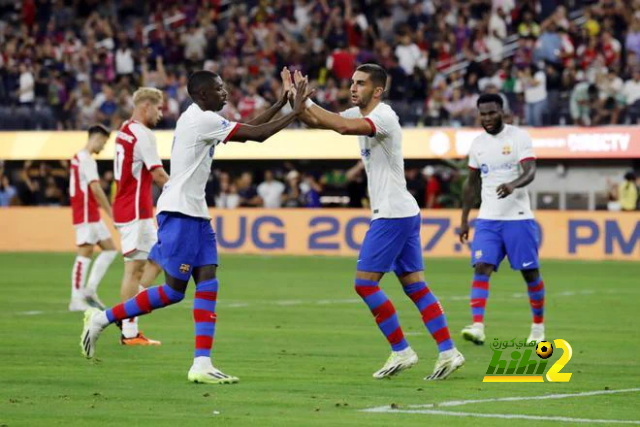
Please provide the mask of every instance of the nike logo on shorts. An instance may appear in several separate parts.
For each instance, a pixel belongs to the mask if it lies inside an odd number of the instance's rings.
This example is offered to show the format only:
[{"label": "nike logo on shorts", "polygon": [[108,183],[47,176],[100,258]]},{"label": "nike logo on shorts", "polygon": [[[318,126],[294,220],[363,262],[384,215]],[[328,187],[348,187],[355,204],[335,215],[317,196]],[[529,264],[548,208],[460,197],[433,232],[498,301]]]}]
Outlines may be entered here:
[{"label": "nike logo on shorts", "polygon": [[534,263],[532,262],[527,262],[522,264],[523,267],[527,267],[532,264]]}]

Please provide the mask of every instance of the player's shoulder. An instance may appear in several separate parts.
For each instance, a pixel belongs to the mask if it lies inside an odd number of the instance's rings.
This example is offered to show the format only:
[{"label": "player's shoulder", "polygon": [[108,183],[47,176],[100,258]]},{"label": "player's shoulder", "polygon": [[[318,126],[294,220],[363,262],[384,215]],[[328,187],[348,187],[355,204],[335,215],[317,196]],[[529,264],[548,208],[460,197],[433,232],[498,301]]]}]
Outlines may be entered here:
[{"label": "player's shoulder", "polygon": [[388,120],[399,121],[399,118],[397,114],[390,105],[383,102],[380,102],[376,108],[371,112],[369,116],[377,116],[383,119]]},{"label": "player's shoulder", "polygon": [[76,157],[80,162],[91,161],[95,161],[89,152],[85,149],[83,149],[76,153]]},{"label": "player's shoulder", "polygon": [[517,126],[511,125],[504,125],[507,127],[506,129],[510,138],[514,138],[516,141],[520,142],[529,140],[530,138],[529,132],[525,129]]}]

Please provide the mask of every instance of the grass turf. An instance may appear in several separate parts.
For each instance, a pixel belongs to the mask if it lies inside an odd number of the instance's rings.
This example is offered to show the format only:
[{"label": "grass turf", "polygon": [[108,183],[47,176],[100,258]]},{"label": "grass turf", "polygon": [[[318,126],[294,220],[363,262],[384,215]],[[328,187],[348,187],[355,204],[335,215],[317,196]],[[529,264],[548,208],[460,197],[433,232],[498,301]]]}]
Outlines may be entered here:
[{"label": "grass turf", "polygon": [[[194,385],[185,380],[191,362],[194,337],[191,315],[193,284],[183,302],[140,319],[141,329],[149,336],[163,341],[161,348],[129,348],[118,345],[118,328],[110,327],[99,340],[96,362],[82,359],[78,345],[83,315],[66,311],[74,254],[0,254],[1,287],[0,312],[0,426],[151,425],[308,426],[485,425],[540,424],[540,420],[519,420],[398,413],[366,413],[359,410],[389,404],[399,408],[447,401],[623,389],[640,386],[637,307],[639,263],[545,261],[541,267],[547,290],[546,319],[548,339],[563,338],[571,344],[574,356],[563,371],[574,373],[569,383],[482,383],[482,379],[492,355],[489,345],[494,339],[527,338],[531,317],[524,283],[519,275],[505,267],[493,277],[487,311],[487,344],[480,348],[458,338],[460,329],[471,320],[467,301],[471,271],[466,260],[427,259],[427,278],[434,293],[441,298],[453,336],[467,360],[466,367],[444,382],[427,382],[422,379],[431,372],[436,356],[435,345],[423,326],[418,312],[392,276],[385,277],[381,285],[396,306],[406,337],[422,359],[416,367],[390,380],[376,381],[370,375],[385,362],[389,349],[368,311],[353,290],[354,259],[238,256],[222,256],[215,355],[215,366],[242,379],[239,384],[227,386]],[[589,419],[640,420],[638,392],[538,401],[494,402],[436,409],[485,414],[518,414]],[[118,299],[123,261],[116,260],[99,288],[103,301],[114,304]],[[562,352],[556,351],[550,361],[556,361]]]}]

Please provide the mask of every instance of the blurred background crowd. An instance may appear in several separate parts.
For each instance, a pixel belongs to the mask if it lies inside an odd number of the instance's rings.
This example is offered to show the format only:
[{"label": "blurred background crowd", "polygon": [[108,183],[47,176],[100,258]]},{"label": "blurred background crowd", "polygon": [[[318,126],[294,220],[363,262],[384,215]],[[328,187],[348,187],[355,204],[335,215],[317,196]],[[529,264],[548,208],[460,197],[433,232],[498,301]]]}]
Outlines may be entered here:
[{"label": "blurred background crowd", "polygon": [[317,101],[332,110],[347,109],[349,79],[357,64],[376,61],[388,69],[392,80],[387,97],[406,126],[467,126],[475,124],[474,102],[480,92],[502,92],[515,122],[533,126],[564,124],[597,125],[638,122],[640,101],[640,0],[465,0],[254,0],[235,2],[224,0],[172,0],[145,2],[130,0],[0,0],[0,129],[83,129],[96,120],[115,128],[131,113],[131,94],[139,85],[159,87],[166,93],[164,128],[172,128],[179,114],[190,104],[186,91],[186,79],[192,69],[209,69],[220,73],[232,96],[224,114],[235,120],[249,119],[275,100],[280,88],[278,71],[285,65],[309,75],[318,90]]},{"label": "blurred background crowd", "polygon": [[[478,126],[474,103],[482,91],[502,94],[510,122],[527,126],[636,124],[640,115],[640,0],[268,0],[170,0],[149,2],[129,0],[0,0],[0,130],[85,129],[96,121],[115,129],[132,114],[132,92],[139,86],[155,86],[165,92],[164,117],[158,128],[172,130],[181,112],[190,104],[186,89],[187,75],[196,68],[219,72],[227,86],[230,98],[222,114],[231,120],[246,121],[257,115],[276,100],[281,89],[279,71],[284,65],[308,75],[317,89],[316,102],[335,112],[349,107],[349,79],[358,64],[377,61],[387,69],[391,78],[386,100],[399,115],[402,126]],[[239,206],[366,206],[366,180],[361,164],[335,162],[327,165],[308,163],[245,167],[229,164],[212,172],[207,194],[209,205],[227,208]],[[69,165],[65,162],[6,162],[0,173],[0,204],[48,205],[67,204],[66,183]],[[423,208],[457,207],[465,168],[453,163],[408,163],[406,174],[409,188]],[[602,190],[611,209],[627,194],[621,186],[632,181],[637,204],[636,176],[631,171],[628,179],[620,177]],[[100,162],[104,188],[110,191],[113,178],[109,162]]]}]

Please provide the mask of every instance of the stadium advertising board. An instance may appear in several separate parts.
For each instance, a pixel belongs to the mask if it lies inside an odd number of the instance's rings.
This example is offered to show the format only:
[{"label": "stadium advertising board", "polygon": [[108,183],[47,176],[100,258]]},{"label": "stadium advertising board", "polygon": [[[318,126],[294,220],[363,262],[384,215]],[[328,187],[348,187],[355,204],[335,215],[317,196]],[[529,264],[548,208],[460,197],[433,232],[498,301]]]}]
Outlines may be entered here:
[{"label": "stadium advertising board", "polygon": [[[619,159],[640,158],[640,129],[636,127],[617,126],[593,128],[567,127],[529,128],[536,154],[540,159]],[[216,160],[229,160],[342,159],[359,159],[356,137],[343,136],[329,131],[315,130],[286,130],[270,138],[266,144],[229,144],[216,152]],[[77,131],[61,132],[0,132],[0,158],[7,160],[50,160],[71,158],[86,142],[86,133]],[[466,156],[472,141],[482,130],[475,129],[431,128],[404,129],[403,151],[405,159],[462,158]],[[159,154],[164,159],[169,159],[173,135],[173,131],[156,131]],[[113,159],[115,131],[98,159]]]},{"label": "stadium advertising board", "polygon": [[[370,220],[370,213],[366,210],[338,209],[290,209],[276,210],[254,209],[220,210],[211,209],[211,215],[221,253],[313,255],[357,256]],[[571,211],[567,212],[542,211],[535,213],[541,232],[541,257],[549,259],[602,260],[608,259],[640,261],[640,213],[620,213]],[[4,235],[0,242],[0,251],[75,251],[70,208],[16,208],[0,209],[0,222]],[[460,214],[458,210],[439,210],[422,212],[422,244],[425,257],[470,257],[470,246],[460,244],[457,236]]]}]

